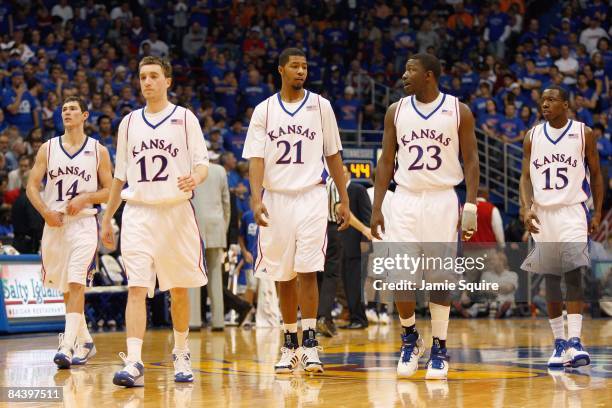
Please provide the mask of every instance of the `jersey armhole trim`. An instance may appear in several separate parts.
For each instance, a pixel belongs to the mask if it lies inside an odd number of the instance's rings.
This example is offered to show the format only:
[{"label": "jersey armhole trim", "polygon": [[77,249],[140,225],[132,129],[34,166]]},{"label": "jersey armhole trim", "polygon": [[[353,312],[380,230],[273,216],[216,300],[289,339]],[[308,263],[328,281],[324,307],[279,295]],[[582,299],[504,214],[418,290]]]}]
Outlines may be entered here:
[{"label": "jersey armhole trim", "polygon": [[49,141],[47,150],[47,172],[49,171],[51,155],[51,146],[53,139],[52,137]]},{"label": "jersey armhole trim", "polygon": [[460,125],[460,114],[459,105],[459,101],[457,97],[455,97],[455,106],[457,118],[457,129],[459,129]]},{"label": "jersey armhole trim", "polygon": [[581,123],[580,127],[581,137],[581,156],[583,160],[584,163],[585,159],[585,147],[586,143],[585,136],[584,127],[584,123]]},{"label": "jersey armhole trim", "polygon": [[184,108],[184,124],[185,136],[186,148],[189,153],[188,133],[187,130],[187,108]]},{"label": "jersey armhole trim", "polygon": [[[100,145],[98,141],[96,139],[95,142],[95,151],[96,167],[96,171],[99,169],[99,147]],[[97,177],[97,173],[96,172],[96,177]]]},{"label": "jersey armhole trim", "polygon": [[398,105],[397,109],[395,113],[394,122],[394,126],[397,126],[397,122],[402,103],[404,99],[405,98],[401,98]]}]

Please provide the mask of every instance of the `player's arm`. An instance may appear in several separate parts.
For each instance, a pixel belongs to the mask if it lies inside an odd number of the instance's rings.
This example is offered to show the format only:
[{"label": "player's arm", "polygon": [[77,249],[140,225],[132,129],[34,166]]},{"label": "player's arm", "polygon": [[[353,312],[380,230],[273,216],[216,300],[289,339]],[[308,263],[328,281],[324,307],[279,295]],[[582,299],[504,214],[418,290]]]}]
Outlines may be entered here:
[{"label": "player's arm", "polygon": [[462,155],[464,170],[464,175],[466,186],[466,202],[463,208],[461,220],[461,229],[464,240],[469,240],[473,234],[477,229],[477,210],[476,201],[480,175],[479,168],[479,160],[477,142],[475,134],[475,121],[471,111],[468,106],[463,103],[459,103],[460,124],[458,129],[460,148]]},{"label": "player's arm", "polygon": [[99,185],[100,187],[97,192],[83,193],[78,195],[68,202],[66,209],[66,212],[70,215],[76,215],[85,208],[90,205],[103,203],[108,201],[112,180],[112,167],[109,153],[105,146],[99,145],[99,150],[100,160],[97,172]]},{"label": "player's arm", "polygon": [[349,227],[350,221],[353,217],[350,212],[349,204],[349,200],[341,155],[340,151],[330,156],[325,157],[330,176],[332,177],[338,191],[340,200],[336,205],[336,212],[338,221],[340,224],[338,228],[339,232]]},{"label": "player's arm", "polygon": [[47,152],[49,142],[45,142],[39,149],[35,159],[34,167],[30,171],[28,181],[26,188],[26,194],[29,200],[34,207],[45,220],[46,224],[51,227],[60,227],[63,223],[63,214],[59,212],[50,210],[42,198],[40,192],[40,188],[44,177],[47,172]]},{"label": "player's arm", "polygon": [[599,227],[601,220],[604,195],[604,185],[600,165],[595,136],[594,136],[591,128],[585,126],[585,154],[590,175],[591,187],[593,197],[594,211],[591,218],[589,228],[589,233],[595,232]]},{"label": "player's arm", "polygon": [[527,134],[523,141],[523,153],[522,168],[519,186],[522,218],[525,225],[525,229],[531,233],[538,233],[539,231],[532,221],[534,220],[539,224],[540,222],[532,208],[533,200],[533,187],[531,182],[530,173],[531,140],[533,132],[532,128]]},{"label": "player's arm", "polygon": [[374,198],[372,207],[371,226],[371,235],[377,239],[382,240],[379,231],[379,226],[383,234],[385,231],[384,218],[382,212],[382,204],[390,183],[394,170],[396,153],[398,148],[395,121],[396,111],[398,107],[398,103],[394,102],[387,110],[384,121],[384,127],[382,153],[377,163],[374,194]]}]

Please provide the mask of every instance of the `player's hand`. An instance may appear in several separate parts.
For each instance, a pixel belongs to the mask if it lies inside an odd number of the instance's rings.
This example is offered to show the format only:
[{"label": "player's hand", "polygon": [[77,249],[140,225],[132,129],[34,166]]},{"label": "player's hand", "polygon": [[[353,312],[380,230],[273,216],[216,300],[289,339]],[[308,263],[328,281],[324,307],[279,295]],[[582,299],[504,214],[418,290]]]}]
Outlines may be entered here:
[{"label": "player's hand", "polygon": [[589,223],[589,234],[593,234],[594,233],[598,230],[601,222],[601,213],[598,212],[594,212]]},{"label": "player's hand", "polygon": [[184,176],[178,177],[178,184],[177,184],[179,189],[184,192],[189,192],[193,191],[196,187],[198,183],[196,181],[193,175],[186,175],[188,176]]},{"label": "player's hand", "polygon": [[361,233],[370,241],[372,241],[373,237],[370,229],[366,229]]},{"label": "player's hand", "polygon": [[461,221],[461,225],[462,237],[464,241],[468,241],[477,230],[477,206],[472,203],[466,203],[463,208]]},{"label": "player's hand", "polygon": [[63,226],[63,220],[64,214],[56,211],[48,210],[43,215],[46,224],[51,227],[59,227]]},{"label": "player's hand", "polygon": [[342,201],[337,204],[335,209],[337,218],[338,227],[338,231],[346,230],[349,226],[351,214],[348,202],[342,202]]},{"label": "player's hand", "polygon": [[66,209],[66,213],[71,216],[76,215],[80,212],[89,204],[85,195],[81,194],[76,196],[68,202]]},{"label": "player's hand", "polygon": [[107,248],[112,250],[116,248],[115,241],[115,237],[112,226],[111,220],[104,217],[101,224],[101,232],[100,232],[102,244]]},{"label": "player's hand", "polygon": [[256,223],[260,226],[265,227],[269,226],[268,225],[267,220],[269,219],[269,215],[267,211],[267,209],[263,203],[264,202],[257,202],[259,203],[254,203],[253,207],[253,211]]},{"label": "player's hand", "polygon": [[243,255],[245,262],[251,264],[253,263],[253,256],[250,251],[245,251],[245,253]]},{"label": "player's hand", "polygon": [[540,221],[537,216],[535,212],[531,209],[530,209],[525,212],[524,221],[524,225],[526,230],[531,233],[539,233],[539,228],[534,225],[533,221],[537,222],[540,226]]},{"label": "player's hand", "polygon": [[381,233],[385,233],[384,217],[380,209],[373,209],[371,217],[371,225],[370,230],[372,237],[382,241]]}]

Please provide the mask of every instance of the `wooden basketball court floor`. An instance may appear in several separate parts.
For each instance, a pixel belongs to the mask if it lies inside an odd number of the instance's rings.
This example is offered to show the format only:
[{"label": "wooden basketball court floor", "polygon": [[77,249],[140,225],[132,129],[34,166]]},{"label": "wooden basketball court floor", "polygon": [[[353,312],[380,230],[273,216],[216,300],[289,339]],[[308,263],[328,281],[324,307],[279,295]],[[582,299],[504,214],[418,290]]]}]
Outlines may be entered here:
[{"label": "wooden basketball court floor", "polygon": [[[147,331],[143,353],[146,368],[144,389],[125,389],[112,385],[113,372],[122,366],[117,353],[125,350],[125,332],[93,334],[99,352],[85,367],[58,371],[52,361],[57,345],[57,336],[47,334],[0,337],[0,386],[63,386],[64,403],[0,403],[12,407],[185,407],[330,407],[446,407],[581,407],[612,406],[612,319],[594,320],[584,318],[583,341],[592,358],[590,370],[548,372],[546,362],[551,352],[551,333],[546,319],[499,320],[451,320],[448,343],[451,357],[451,368],[448,381],[424,381],[425,357],[416,376],[411,379],[396,380],[395,370],[400,342],[400,325],[374,326],[358,331],[340,331],[340,335],[331,339],[321,338],[322,356],[326,370],[323,375],[311,376],[299,371],[291,375],[274,375],[273,365],[277,358],[281,340],[278,329],[246,329],[230,328],[220,334],[206,330],[190,332],[190,347],[196,379],[193,384],[175,385],[170,356],[173,338],[170,330]],[[426,339],[430,339],[429,322],[421,319],[417,326]]]}]

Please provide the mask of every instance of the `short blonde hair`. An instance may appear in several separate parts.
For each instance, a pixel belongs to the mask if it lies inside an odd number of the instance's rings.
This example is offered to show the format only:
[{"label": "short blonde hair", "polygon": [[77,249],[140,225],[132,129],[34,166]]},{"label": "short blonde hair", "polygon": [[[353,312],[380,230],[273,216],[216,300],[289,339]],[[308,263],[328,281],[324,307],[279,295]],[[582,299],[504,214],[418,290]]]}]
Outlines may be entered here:
[{"label": "short blonde hair", "polygon": [[139,66],[139,71],[143,66],[148,65],[158,65],[161,67],[165,77],[170,79],[172,76],[172,67],[169,61],[163,58],[158,57],[154,56],[146,56],[140,61]]}]

